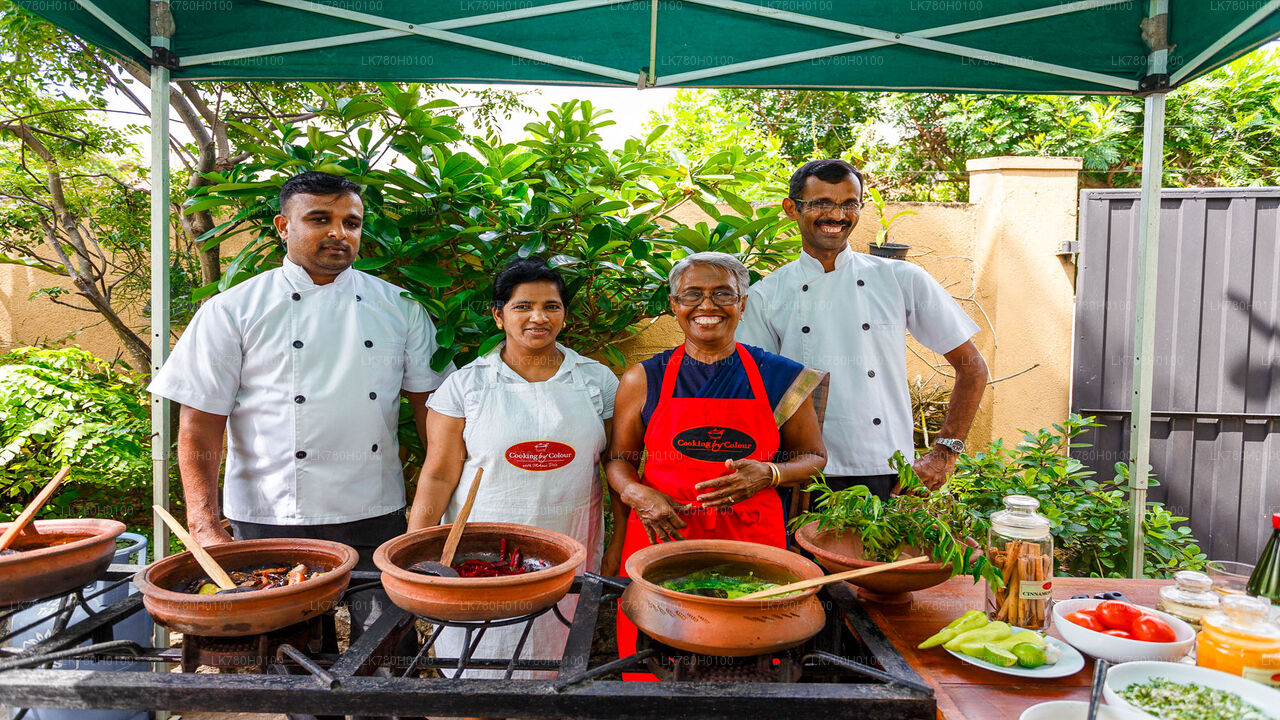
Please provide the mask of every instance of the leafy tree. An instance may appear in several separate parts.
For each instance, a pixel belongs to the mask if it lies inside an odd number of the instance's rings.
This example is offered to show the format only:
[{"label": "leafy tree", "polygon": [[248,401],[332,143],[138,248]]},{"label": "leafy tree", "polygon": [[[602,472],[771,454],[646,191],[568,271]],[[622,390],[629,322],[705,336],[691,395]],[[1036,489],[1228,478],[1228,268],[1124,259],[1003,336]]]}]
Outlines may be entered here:
[{"label": "leafy tree", "polygon": [[[0,2],[0,133],[1,229],[0,262],[25,265],[68,279],[75,289],[67,293],[54,288],[40,293],[56,302],[101,314],[116,333],[130,363],[137,369],[149,368],[150,348],[122,318],[125,307],[137,309],[146,292],[148,198],[138,139],[145,131],[140,123],[119,128],[103,120],[108,97],[124,98],[137,110],[126,112],[144,124],[150,115],[145,89],[150,83],[149,69],[107,54],[4,0]],[[190,289],[219,280],[222,270],[218,244],[201,240],[218,224],[209,209],[177,213],[183,193],[208,184],[207,172],[227,172],[253,158],[238,147],[249,138],[239,128],[264,123],[300,124],[316,117],[308,108],[333,92],[359,93],[367,85],[343,84],[195,82],[180,80],[170,83],[169,102],[173,116],[193,139],[186,144],[170,137],[171,152],[180,166],[174,171],[174,233],[178,240],[171,273],[177,302],[175,317],[178,326],[194,306],[182,295]],[[476,102],[469,108],[481,128],[492,132],[498,120],[523,107],[519,93],[491,90],[456,92]]]},{"label": "leafy tree", "polygon": [[[666,123],[675,117],[707,117],[736,126],[746,121],[764,136],[774,138],[790,167],[817,157],[848,157],[860,164],[888,197],[903,200],[962,200],[967,198],[966,160],[991,155],[1070,155],[1083,157],[1082,184],[1087,187],[1137,187],[1141,180],[1143,100],[1129,96],[999,95],[728,89],[710,93],[682,95],[654,123]],[[1276,184],[1280,172],[1280,50],[1254,52],[1168,94],[1164,184],[1170,187]],[[713,132],[689,122],[672,124],[675,143],[694,153]]]},{"label": "leafy tree", "polygon": [[[380,84],[375,91],[351,96],[328,96],[315,110],[318,118],[304,129],[280,122],[263,129],[239,126],[251,138],[240,149],[258,159],[205,177],[212,184],[192,190],[186,211],[213,210],[231,219],[214,230],[210,242],[249,232],[254,239],[230,263],[222,279],[201,291],[210,294],[278,265],[285,251],[271,224],[282,180],[308,168],[344,175],[365,186],[366,217],[358,267],[406,288],[438,320],[436,367],[468,360],[496,345],[503,336],[493,326],[486,302],[494,274],[513,255],[545,254],[564,273],[573,296],[563,340],[580,352],[600,354],[618,368],[626,361],[615,345],[633,333],[636,322],[661,314],[667,308],[667,274],[674,262],[688,253],[712,249],[738,253],[758,274],[786,262],[798,253],[798,241],[777,207],[755,209],[739,193],[768,179],[758,170],[764,152],[731,147],[695,159],[654,150],[661,128],[614,151],[603,150],[597,130],[610,122],[589,102],[571,101],[551,109],[544,120],[527,124],[528,139],[516,144],[463,136],[446,100],[424,101],[422,87]],[[689,202],[703,208],[716,223],[682,228],[671,219],[671,212]],[[717,202],[727,202],[736,214],[721,214]]]}]

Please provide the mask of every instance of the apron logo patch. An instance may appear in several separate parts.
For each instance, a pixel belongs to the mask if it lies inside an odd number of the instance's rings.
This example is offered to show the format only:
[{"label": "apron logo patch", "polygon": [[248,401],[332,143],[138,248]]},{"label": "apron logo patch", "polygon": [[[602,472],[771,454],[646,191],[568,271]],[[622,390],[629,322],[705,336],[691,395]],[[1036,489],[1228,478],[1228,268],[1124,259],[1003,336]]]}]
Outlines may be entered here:
[{"label": "apron logo patch", "polygon": [[561,468],[569,464],[576,457],[576,451],[569,445],[553,441],[530,441],[516,444],[508,448],[504,455],[507,462],[520,469],[531,471],[547,471]]},{"label": "apron logo patch", "polygon": [[682,431],[673,438],[673,444],[676,450],[687,457],[704,461],[719,462],[744,458],[750,455],[756,448],[756,443],[750,435],[737,429],[712,426],[703,426]]}]

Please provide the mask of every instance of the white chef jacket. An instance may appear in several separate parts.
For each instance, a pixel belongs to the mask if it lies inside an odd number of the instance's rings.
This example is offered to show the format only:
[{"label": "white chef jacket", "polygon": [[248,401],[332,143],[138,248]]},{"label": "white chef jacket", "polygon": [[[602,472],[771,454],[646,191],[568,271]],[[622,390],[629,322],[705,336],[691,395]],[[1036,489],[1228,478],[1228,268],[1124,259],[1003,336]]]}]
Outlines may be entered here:
[{"label": "white chef jacket", "polygon": [[404,488],[397,438],[400,391],[428,392],[439,386],[445,374],[430,370],[430,358],[436,348],[434,327],[421,305],[403,296],[400,288],[352,268],[342,272],[329,284],[317,286],[303,268],[285,258],[283,266],[250,279],[208,300],[198,311],[148,388],[153,393],[205,412],[228,416],[228,442],[222,511],[231,520],[278,525],[312,525],[349,522],[383,515],[405,507]]},{"label": "white chef jacket", "polygon": [[857,253],[846,247],[836,258],[834,271],[826,274],[820,261],[806,253],[751,286],[745,312],[735,334],[738,342],[754,345],[831,374],[823,434],[829,458],[824,473],[833,476],[858,476],[890,473],[889,459],[896,450],[913,459],[913,425],[906,373],[906,332],[932,351],[944,354],[960,346],[980,329],[939,283],[914,263]]}]

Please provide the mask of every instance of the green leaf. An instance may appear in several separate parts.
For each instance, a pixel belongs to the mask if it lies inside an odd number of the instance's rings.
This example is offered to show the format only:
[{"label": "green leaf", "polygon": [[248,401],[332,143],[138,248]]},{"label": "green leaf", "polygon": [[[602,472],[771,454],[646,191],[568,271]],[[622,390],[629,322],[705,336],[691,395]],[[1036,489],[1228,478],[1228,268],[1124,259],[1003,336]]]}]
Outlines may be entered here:
[{"label": "green leaf", "polygon": [[451,286],[453,281],[449,274],[440,268],[432,266],[420,265],[416,266],[402,266],[398,268],[399,273],[411,279],[432,287],[442,288]]}]

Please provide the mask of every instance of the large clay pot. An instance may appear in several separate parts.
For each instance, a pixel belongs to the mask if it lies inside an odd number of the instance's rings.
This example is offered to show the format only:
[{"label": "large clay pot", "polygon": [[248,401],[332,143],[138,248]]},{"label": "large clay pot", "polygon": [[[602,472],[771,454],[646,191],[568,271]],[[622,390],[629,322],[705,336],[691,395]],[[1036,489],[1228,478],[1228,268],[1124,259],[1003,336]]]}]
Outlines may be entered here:
[{"label": "large clay pot", "polygon": [[[952,576],[951,566],[935,563],[922,563],[852,579],[846,582],[859,588],[858,597],[865,601],[896,604],[910,602],[910,592],[931,587],[946,581]],[[849,570],[871,567],[885,563],[864,560],[861,539],[856,533],[818,529],[818,521],[814,521],[796,530],[795,537],[798,544],[813,555],[819,564],[832,574]],[[907,548],[903,557],[913,557],[924,553],[915,548]]]},{"label": "large clay pot", "polygon": [[202,595],[181,592],[195,579],[207,576],[189,552],[167,557],[149,566],[135,577],[134,582],[143,595],[144,607],[156,622],[172,630],[207,637],[234,637],[268,632],[301,622],[332,609],[349,584],[350,574],[358,559],[358,552],[341,543],[315,539],[286,538],[247,540],[206,547],[210,555],[228,572],[269,566],[292,567],[302,562],[312,571],[323,571],[323,575],[293,585],[245,593]]},{"label": "large clay pot", "polygon": [[665,589],[649,578],[666,579],[700,569],[727,563],[748,564],[757,577],[780,584],[823,576],[822,570],[811,561],[787,550],[754,543],[724,540],[689,540],[656,544],[635,552],[626,562],[626,572],[632,581],[620,600],[622,610],[637,627],[651,637],[674,648],[709,655],[737,657],[774,652],[801,645],[825,625],[825,613],[816,596],[819,588],[811,588],[789,597],[743,600],[706,597]]},{"label": "large clay pot", "polygon": [[[116,550],[115,539],[127,528],[120,521],[101,519],[56,519],[32,521],[14,540],[10,548],[19,552],[0,557],[0,607],[7,606],[76,590],[100,578],[106,571]],[[0,535],[8,528],[9,523],[0,523]]]},{"label": "large clay pot", "polygon": [[509,547],[520,549],[525,558],[546,561],[550,567],[519,575],[476,578],[436,577],[404,569],[420,561],[439,561],[451,525],[441,525],[413,532],[387,541],[374,553],[374,562],[382,572],[383,587],[392,601],[399,607],[418,616],[445,621],[482,621],[518,617],[551,607],[567,593],[575,576],[585,564],[587,553],[581,542],[560,533],[532,526],[502,523],[467,523],[454,557],[475,553],[496,552],[502,539],[506,539]]}]

